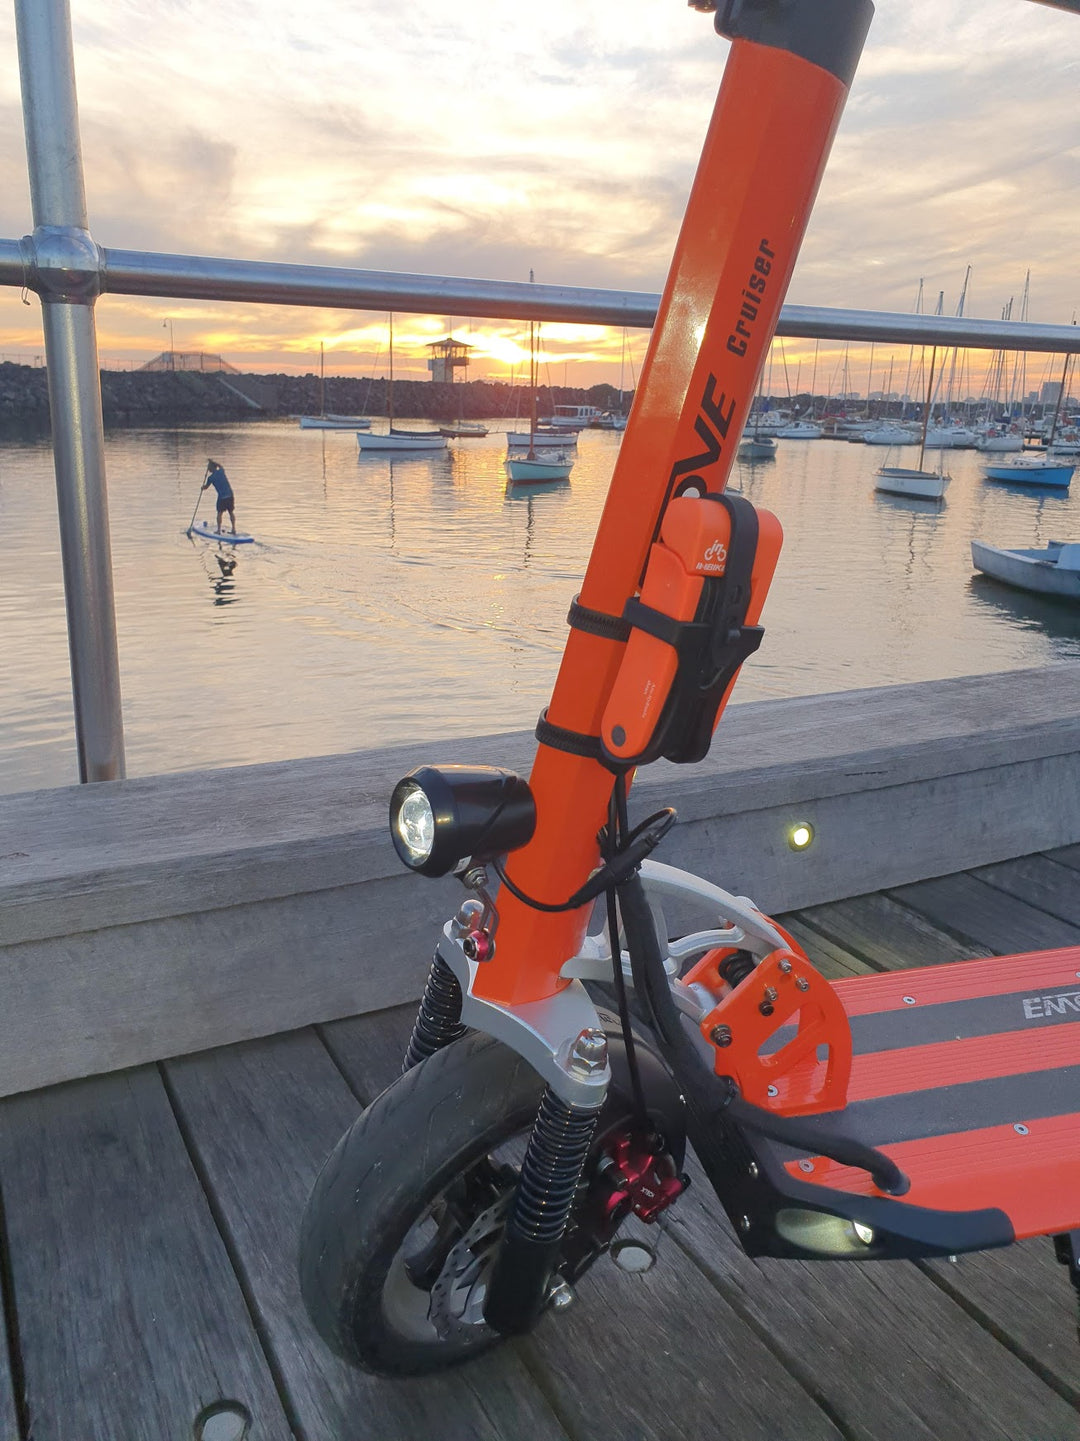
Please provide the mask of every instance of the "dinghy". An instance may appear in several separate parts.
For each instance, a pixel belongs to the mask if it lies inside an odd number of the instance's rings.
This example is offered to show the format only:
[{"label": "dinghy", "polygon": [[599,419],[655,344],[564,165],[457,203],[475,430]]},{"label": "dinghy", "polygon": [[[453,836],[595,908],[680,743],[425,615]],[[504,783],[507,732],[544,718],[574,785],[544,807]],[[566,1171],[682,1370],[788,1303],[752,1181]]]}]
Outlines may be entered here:
[{"label": "dinghy", "polygon": [[1039,549],[1015,549],[995,547],[974,539],[971,543],[972,560],[976,569],[996,580],[1032,592],[1080,601],[1080,544],[1051,541],[1047,547]]}]

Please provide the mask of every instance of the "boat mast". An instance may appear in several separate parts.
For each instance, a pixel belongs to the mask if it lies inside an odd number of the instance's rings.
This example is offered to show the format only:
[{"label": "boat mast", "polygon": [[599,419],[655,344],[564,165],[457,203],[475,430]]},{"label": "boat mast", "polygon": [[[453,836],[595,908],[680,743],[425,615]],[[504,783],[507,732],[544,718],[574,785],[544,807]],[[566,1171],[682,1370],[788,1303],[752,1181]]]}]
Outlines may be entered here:
[{"label": "boat mast", "polygon": [[[957,364],[958,348],[954,346],[945,402],[946,412],[945,420],[948,424],[952,419],[953,390]],[[964,313],[967,292],[972,270],[970,263],[966,269],[965,276],[956,311],[956,317],[962,317]]]},{"label": "boat mast", "polygon": [[528,459],[535,460],[535,437],[537,425],[537,398],[536,394],[537,378],[537,369],[535,335],[535,322],[530,320],[530,366],[529,373],[530,395],[530,437],[528,455]]},{"label": "boat mast", "polygon": [[919,458],[917,469],[922,472],[928,425],[933,392],[933,381],[937,347],[933,346],[927,388],[927,397],[924,409]]},{"label": "boat mast", "polygon": [[319,392],[319,411],[320,417],[325,417],[324,367],[324,342],[320,340],[320,369]]},{"label": "boat mast", "polygon": [[1046,442],[1047,447],[1051,446],[1053,442],[1066,391],[1068,373],[1071,359],[1071,355],[1066,353],[1059,391],[1051,424],[1050,432]]},{"label": "boat mast", "polygon": [[[905,420],[907,405],[911,391],[912,370],[914,354],[914,345],[909,347],[908,365],[904,383],[904,391],[900,419]],[[917,296],[914,308],[914,314],[922,314],[922,308],[924,279],[920,278]],[[920,369],[924,352],[920,353]]]},{"label": "boat mast", "polygon": [[389,351],[389,370],[387,402],[388,406],[389,430],[393,430],[394,417],[393,394],[394,377],[393,370],[393,313],[389,312],[389,335],[388,339]]},{"label": "boat mast", "polygon": [[820,340],[815,339],[814,356],[811,383],[811,400],[810,411],[811,419],[815,419],[816,405],[816,373],[818,361],[819,349]]}]

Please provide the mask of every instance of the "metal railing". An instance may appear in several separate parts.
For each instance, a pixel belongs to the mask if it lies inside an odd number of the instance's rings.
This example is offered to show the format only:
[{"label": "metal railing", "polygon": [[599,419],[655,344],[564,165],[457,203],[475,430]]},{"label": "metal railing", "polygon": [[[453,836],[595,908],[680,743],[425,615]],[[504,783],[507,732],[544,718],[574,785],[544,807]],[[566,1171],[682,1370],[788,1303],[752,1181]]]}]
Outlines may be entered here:
[{"label": "metal railing", "polygon": [[[0,240],[0,284],[32,290],[41,298],[61,538],[79,773],[82,782],[124,777],[123,729],[108,524],[103,428],[94,305],[100,294],[117,294],[502,318],[650,328],[661,298],[655,294],[106,249],[95,245],[88,228],[76,94],[69,0],[14,0],[34,230],[20,240]],[[785,305],[776,331],[779,336],[1065,353],[1080,352],[1080,327]],[[1080,0],[1038,0],[1079,14]]]}]

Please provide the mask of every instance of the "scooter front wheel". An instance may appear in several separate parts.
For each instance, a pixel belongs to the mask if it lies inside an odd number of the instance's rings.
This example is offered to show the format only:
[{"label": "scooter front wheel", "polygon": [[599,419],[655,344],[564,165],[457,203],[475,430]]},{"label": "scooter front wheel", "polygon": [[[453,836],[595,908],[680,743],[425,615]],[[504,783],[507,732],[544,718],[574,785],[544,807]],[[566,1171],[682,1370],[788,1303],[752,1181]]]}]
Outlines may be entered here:
[{"label": "scooter front wheel", "polygon": [[336,1353],[369,1371],[387,1375],[420,1374],[450,1366],[490,1349],[503,1338],[482,1319],[483,1298],[544,1084],[533,1069],[506,1046],[474,1032],[448,1046],[402,1076],[363,1112],[327,1159],[309,1199],[300,1236],[300,1282],[305,1304],[318,1331]]}]

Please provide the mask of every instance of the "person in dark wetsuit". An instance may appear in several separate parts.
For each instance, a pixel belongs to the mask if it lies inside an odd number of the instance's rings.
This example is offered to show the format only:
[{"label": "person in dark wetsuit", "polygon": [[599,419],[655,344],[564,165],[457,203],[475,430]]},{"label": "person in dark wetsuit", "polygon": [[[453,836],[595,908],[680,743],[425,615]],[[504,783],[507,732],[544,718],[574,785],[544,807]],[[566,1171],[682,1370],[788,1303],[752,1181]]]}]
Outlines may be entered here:
[{"label": "person in dark wetsuit", "polygon": [[223,468],[216,460],[209,459],[207,465],[207,476],[202,489],[208,489],[212,484],[217,494],[217,530],[219,534],[222,529],[222,517],[227,511],[231,522],[232,533],[236,534],[234,502],[234,493]]}]

